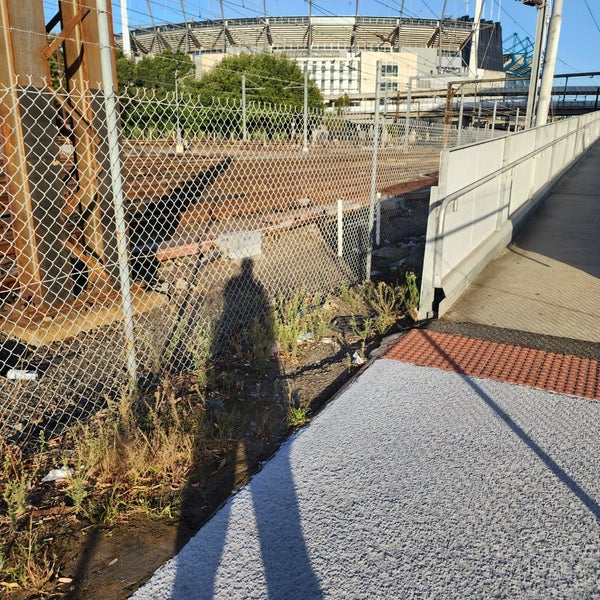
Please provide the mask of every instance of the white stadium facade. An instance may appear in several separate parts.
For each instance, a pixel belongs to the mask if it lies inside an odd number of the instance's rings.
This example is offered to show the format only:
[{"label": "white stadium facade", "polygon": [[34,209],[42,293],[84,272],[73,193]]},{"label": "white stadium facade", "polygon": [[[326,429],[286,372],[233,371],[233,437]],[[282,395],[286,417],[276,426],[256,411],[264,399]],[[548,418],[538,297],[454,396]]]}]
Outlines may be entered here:
[{"label": "white stadium facade", "polygon": [[[245,52],[283,53],[297,61],[302,69],[308,67],[308,72],[330,104],[345,93],[349,95],[354,105],[374,98],[377,64],[380,64],[380,94],[404,96],[410,81],[414,89],[443,89],[450,79],[503,77],[502,62],[502,35],[500,22],[484,21],[476,29],[472,18],[466,17],[445,20],[357,16],[321,16],[275,17],[193,21],[131,30],[129,36],[131,52],[136,57],[157,54],[168,49],[181,51],[193,57],[198,75],[209,70],[225,56]],[[469,66],[472,39],[477,39],[476,66]],[[123,47],[123,36],[117,36],[117,45]]]}]

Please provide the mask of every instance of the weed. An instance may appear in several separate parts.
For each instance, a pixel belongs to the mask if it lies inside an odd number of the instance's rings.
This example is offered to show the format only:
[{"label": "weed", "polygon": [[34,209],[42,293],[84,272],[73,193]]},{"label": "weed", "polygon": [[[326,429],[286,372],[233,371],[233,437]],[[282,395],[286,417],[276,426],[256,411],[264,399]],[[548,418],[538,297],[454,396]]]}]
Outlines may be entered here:
[{"label": "weed", "polygon": [[362,302],[361,294],[354,289],[345,285],[341,285],[338,292],[340,299],[346,304],[353,310],[358,308]]},{"label": "weed", "polygon": [[274,329],[275,337],[282,355],[287,360],[295,360],[298,348],[298,341],[301,331],[301,317],[302,303],[299,292],[295,294],[289,300],[280,295],[274,311]]},{"label": "weed", "polygon": [[329,331],[333,313],[327,302],[323,303],[317,302],[314,297],[306,306],[306,312],[303,319],[303,329],[307,332],[312,333],[314,341],[320,341]]},{"label": "weed", "polygon": [[49,550],[46,540],[40,540],[38,535],[33,530],[33,519],[29,520],[29,528],[14,540],[8,554],[0,556],[0,575],[2,579],[2,585],[8,588],[19,587],[38,597],[43,594],[43,589],[54,575],[56,560]]},{"label": "weed", "polygon": [[216,450],[221,451],[229,449],[231,444],[235,442],[244,430],[245,420],[241,412],[236,407],[229,410],[217,410],[212,413],[212,425],[211,438]]},{"label": "weed", "polygon": [[191,333],[185,340],[185,348],[191,357],[193,368],[193,372],[196,378],[196,383],[197,391],[200,393],[206,389],[208,382],[208,377],[209,363],[212,357],[214,328],[210,322],[200,320]]},{"label": "weed", "polygon": [[118,517],[119,513],[120,505],[125,504],[120,501],[118,495],[119,489],[118,485],[114,485],[109,492],[105,494],[101,502],[97,503],[95,506],[95,510],[88,513],[88,517],[91,523],[99,527],[114,524]]},{"label": "weed", "polygon": [[332,314],[332,310],[323,302],[321,297],[308,294],[304,292],[297,292],[287,299],[280,296],[274,311],[274,321],[275,337],[283,358],[287,360],[295,360],[297,356],[298,345],[301,334],[310,333],[315,341],[319,341],[329,330]]},{"label": "weed", "polygon": [[5,483],[2,497],[7,507],[7,514],[10,520],[12,530],[17,531],[21,518],[27,513],[28,497],[29,490],[30,488],[29,481],[25,473],[21,473],[15,478],[11,479]]},{"label": "weed", "polygon": [[407,313],[415,320],[417,320],[417,312],[419,305],[419,291],[416,274],[413,272],[406,272],[405,276],[406,284],[406,290],[404,298],[404,303]]},{"label": "weed", "polygon": [[310,408],[302,406],[297,406],[293,404],[289,404],[287,414],[287,421],[289,426],[293,428],[301,426],[306,424],[310,422]]},{"label": "weed", "polygon": [[79,516],[84,514],[85,501],[91,493],[88,490],[88,479],[85,473],[75,472],[69,479],[69,485],[64,494],[71,500],[75,514]]},{"label": "weed", "polygon": [[18,530],[21,519],[27,514],[29,494],[32,487],[33,478],[36,476],[38,467],[33,469],[33,472],[29,471],[28,467],[10,446],[3,444],[2,451],[2,498],[6,506],[6,513],[9,519],[11,528],[14,531]]},{"label": "weed", "polygon": [[257,314],[253,319],[250,328],[247,332],[248,340],[247,340],[250,351],[251,357],[258,373],[263,376],[266,371],[268,363],[272,355],[274,341],[273,336],[272,328],[266,325],[263,319]]},{"label": "weed", "polygon": [[361,339],[363,345],[374,336],[376,330],[374,318],[357,318],[354,314],[350,320],[350,325],[354,334]]}]

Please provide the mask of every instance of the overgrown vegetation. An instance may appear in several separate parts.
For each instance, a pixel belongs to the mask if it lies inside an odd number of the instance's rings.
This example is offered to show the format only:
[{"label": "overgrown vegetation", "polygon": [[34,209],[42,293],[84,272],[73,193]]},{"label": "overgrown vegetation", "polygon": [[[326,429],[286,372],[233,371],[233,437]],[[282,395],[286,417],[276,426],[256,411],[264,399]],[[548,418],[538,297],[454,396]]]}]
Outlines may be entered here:
[{"label": "overgrown vegetation", "polygon": [[[199,319],[193,326],[180,319],[162,353],[157,352],[150,360],[158,384],[143,395],[129,389],[106,401],[106,408],[89,421],[75,426],[59,440],[39,440],[38,447],[25,454],[4,442],[0,447],[0,535],[0,585],[8,592],[15,590],[26,591],[32,597],[41,597],[56,583],[61,559],[57,545],[43,524],[47,518],[68,516],[79,527],[97,528],[109,526],[133,512],[155,518],[180,519],[186,491],[193,483],[229,468],[240,448],[254,441],[280,440],[284,432],[308,423],[314,410],[310,398],[302,398],[294,382],[295,364],[321,341],[337,345],[340,358],[355,351],[364,357],[369,342],[391,331],[399,320],[415,309],[418,303],[416,278],[409,272],[402,283],[369,282],[355,288],[343,287],[338,294],[324,297],[300,291],[278,299],[269,315],[274,326],[265,328],[265,315],[251,319],[241,336],[237,364],[232,357],[217,356],[214,351],[215,326]],[[59,473],[57,480],[44,481],[44,474]],[[172,367],[183,364],[188,366],[184,373]],[[347,369],[356,368],[350,360]],[[177,359],[182,352],[187,360]]]}]

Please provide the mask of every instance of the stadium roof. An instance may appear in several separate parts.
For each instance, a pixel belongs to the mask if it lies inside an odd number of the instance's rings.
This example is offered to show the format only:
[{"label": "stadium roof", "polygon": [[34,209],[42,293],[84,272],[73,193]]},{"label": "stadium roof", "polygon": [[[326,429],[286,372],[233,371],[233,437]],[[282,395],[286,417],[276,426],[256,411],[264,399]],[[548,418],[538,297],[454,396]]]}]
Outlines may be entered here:
[{"label": "stadium roof", "polygon": [[[130,31],[132,51],[138,55],[153,54],[169,49],[190,53],[231,51],[235,49],[253,51],[266,48],[275,51],[306,51],[309,46],[314,50],[352,49],[390,52],[400,48],[421,47],[434,47],[446,52],[460,52],[470,39],[473,23],[469,17],[447,20],[357,16],[324,17],[320,16],[300,16],[296,17],[277,17],[192,21],[184,23],[164,25]],[[117,45],[122,46],[122,36],[116,36]],[[493,27],[494,23],[482,21],[483,26]]]}]

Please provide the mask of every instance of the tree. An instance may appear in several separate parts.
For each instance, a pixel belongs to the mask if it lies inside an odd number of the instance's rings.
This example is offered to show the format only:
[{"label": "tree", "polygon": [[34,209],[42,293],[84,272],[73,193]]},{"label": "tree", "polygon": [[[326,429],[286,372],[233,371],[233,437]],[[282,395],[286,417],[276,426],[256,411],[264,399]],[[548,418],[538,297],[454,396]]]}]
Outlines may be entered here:
[{"label": "tree", "polygon": [[349,95],[346,93],[334,100],[334,106],[338,115],[342,114],[345,108],[351,107],[351,101]]},{"label": "tree", "polygon": [[[246,74],[246,101],[292,106],[302,111],[304,100],[304,75],[298,64],[282,55],[242,53],[242,54],[225,58],[210,71],[202,76],[199,81],[192,81],[187,84],[188,90],[199,94],[203,103],[209,103],[214,99],[242,101],[242,75]],[[323,98],[320,91],[312,80],[308,82],[308,104],[310,108],[323,108]]]},{"label": "tree", "polygon": [[119,89],[123,90],[134,85],[136,66],[135,61],[125,56],[122,50],[117,48],[115,53],[116,55],[116,59],[117,77]]},{"label": "tree", "polygon": [[128,86],[165,91],[173,91],[175,86],[175,78],[182,80],[194,70],[194,65],[190,57],[184,53],[167,50],[153,57],[145,57],[131,68],[133,61],[122,57],[117,57],[117,67],[122,89]]}]

